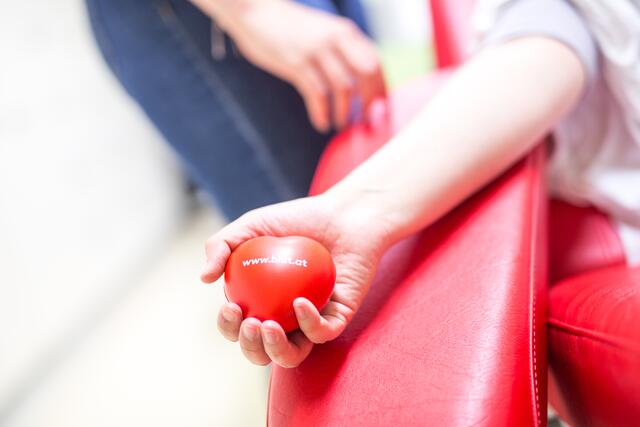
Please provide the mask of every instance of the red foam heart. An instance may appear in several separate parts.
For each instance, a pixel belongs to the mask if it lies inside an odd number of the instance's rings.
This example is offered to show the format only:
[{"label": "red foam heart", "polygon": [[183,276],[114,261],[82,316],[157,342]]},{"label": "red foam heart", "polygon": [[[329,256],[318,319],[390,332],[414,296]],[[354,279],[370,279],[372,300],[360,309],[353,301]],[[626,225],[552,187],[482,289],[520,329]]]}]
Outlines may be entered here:
[{"label": "red foam heart", "polygon": [[228,300],[237,304],[241,307],[244,317],[254,317],[262,321],[273,320],[279,323],[285,331],[289,332],[298,328],[298,324],[293,308],[293,301],[298,297],[308,298],[320,311],[327,302],[333,290],[336,276],[335,266],[332,257],[326,248],[315,240],[300,236],[280,237],[263,236],[249,240],[241,244],[231,254],[225,267],[225,294]]}]

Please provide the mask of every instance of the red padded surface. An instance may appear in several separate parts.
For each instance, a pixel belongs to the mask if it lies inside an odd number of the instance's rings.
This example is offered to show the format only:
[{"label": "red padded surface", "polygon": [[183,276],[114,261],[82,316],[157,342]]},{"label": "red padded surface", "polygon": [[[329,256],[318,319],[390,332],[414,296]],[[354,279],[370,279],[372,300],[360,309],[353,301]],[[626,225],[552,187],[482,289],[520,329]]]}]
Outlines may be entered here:
[{"label": "red padded surface", "polygon": [[446,78],[451,74],[447,71],[441,71],[417,79],[413,82],[394,91],[394,95],[388,98],[385,117],[379,116],[372,125],[358,124],[337,135],[334,139],[326,148],[319,162],[310,190],[311,195],[322,193],[349,173],[353,168],[361,163],[391,138],[391,136],[404,126],[432,95]]},{"label": "red padded surface", "polygon": [[433,24],[433,35],[436,54],[436,63],[438,68],[443,68],[461,63],[469,55],[472,38],[472,28],[469,24],[475,0],[429,0]]},{"label": "red padded surface", "polygon": [[[544,157],[540,150],[429,229],[397,245],[384,257],[371,292],[352,323],[338,339],[316,347],[308,359],[295,369],[272,368],[268,420],[270,426],[324,426],[539,425],[546,420],[545,271],[544,209],[542,169]],[[373,129],[358,128],[333,140],[318,169],[314,192],[325,189],[358,164],[377,147],[424,102],[441,78],[437,76],[394,95],[392,102],[397,107],[390,125]]]},{"label": "red padded surface", "polygon": [[560,282],[550,291],[549,326],[550,361],[557,386],[551,403],[563,409],[563,415],[575,426],[640,426],[640,268],[630,268],[623,266],[615,266],[601,269]]},{"label": "red padded surface", "polygon": [[558,200],[551,200],[549,211],[550,279],[552,284],[562,279],[581,273],[604,267],[618,265],[624,265],[626,261],[622,245],[617,233],[607,216],[594,208],[587,208],[577,207]]}]

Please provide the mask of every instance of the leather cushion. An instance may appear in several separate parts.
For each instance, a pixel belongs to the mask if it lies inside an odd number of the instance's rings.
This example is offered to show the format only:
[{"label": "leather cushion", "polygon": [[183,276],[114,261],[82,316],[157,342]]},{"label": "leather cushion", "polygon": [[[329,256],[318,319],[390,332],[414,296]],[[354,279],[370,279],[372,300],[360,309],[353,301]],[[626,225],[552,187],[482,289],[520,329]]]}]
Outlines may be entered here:
[{"label": "leather cushion", "polygon": [[623,265],[604,268],[570,278],[555,285],[550,293],[548,322],[549,330],[550,362],[557,386],[551,403],[562,409],[562,415],[575,426],[638,426],[640,416],[640,268],[629,268]]},{"label": "leather cushion", "polygon": [[[542,221],[545,211],[543,170],[544,152],[538,151],[427,230],[398,244],[384,257],[369,295],[352,323],[338,339],[316,347],[307,360],[295,369],[273,368],[270,389],[268,420],[270,426],[401,425],[538,425],[546,420],[545,272],[546,234]],[[444,76],[437,74],[393,95],[393,113],[388,126],[358,127],[336,138],[327,150],[319,166],[313,188],[315,193],[326,189],[373,152],[422,105]]]},{"label": "leather cushion", "polygon": [[617,233],[607,216],[593,207],[586,208],[574,206],[560,200],[551,200],[549,211],[549,246],[550,280],[552,284],[577,274],[609,266],[621,266],[627,264],[623,248]]}]

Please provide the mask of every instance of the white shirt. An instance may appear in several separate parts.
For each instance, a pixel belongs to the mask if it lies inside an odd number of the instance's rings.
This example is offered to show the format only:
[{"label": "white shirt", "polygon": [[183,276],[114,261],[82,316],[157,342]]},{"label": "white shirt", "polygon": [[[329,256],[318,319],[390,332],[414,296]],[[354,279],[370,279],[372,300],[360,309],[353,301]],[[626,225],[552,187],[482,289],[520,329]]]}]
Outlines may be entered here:
[{"label": "white shirt", "polygon": [[[477,30],[490,38],[501,39],[535,33],[548,35],[566,43],[577,52],[586,67],[590,82],[582,100],[572,113],[558,124],[554,131],[555,147],[550,159],[549,182],[551,194],[578,205],[592,204],[610,215],[617,227],[629,264],[640,263],[640,0],[571,0],[573,7],[565,0],[478,0],[474,23]],[[584,36],[585,29],[595,41],[597,55],[591,54]]]}]

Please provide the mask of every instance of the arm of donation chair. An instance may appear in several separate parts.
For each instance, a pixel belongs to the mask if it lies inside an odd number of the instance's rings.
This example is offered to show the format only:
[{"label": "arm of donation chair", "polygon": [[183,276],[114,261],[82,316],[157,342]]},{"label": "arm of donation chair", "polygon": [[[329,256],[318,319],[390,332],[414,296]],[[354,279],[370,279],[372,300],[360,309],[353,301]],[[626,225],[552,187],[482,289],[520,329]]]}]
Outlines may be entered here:
[{"label": "arm of donation chair", "polygon": [[[431,227],[393,247],[383,259],[371,291],[351,324],[338,339],[315,347],[309,358],[294,370],[273,366],[268,407],[268,426],[288,426],[538,425],[546,423],[546,352],[545,331],[546,263],[545,197],[543,177],[544,151],[541,147]],[[331,186],[378,148],[423,105],[446,77],[445,73],[437,72],[391,95],[391,116],[388,123],[370,127],[357,126],[340,135],[330,143],[317,170],[311,193],[319,193]]]}]

